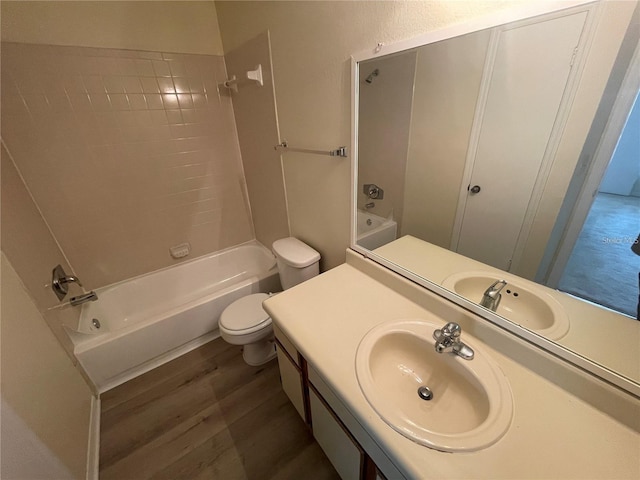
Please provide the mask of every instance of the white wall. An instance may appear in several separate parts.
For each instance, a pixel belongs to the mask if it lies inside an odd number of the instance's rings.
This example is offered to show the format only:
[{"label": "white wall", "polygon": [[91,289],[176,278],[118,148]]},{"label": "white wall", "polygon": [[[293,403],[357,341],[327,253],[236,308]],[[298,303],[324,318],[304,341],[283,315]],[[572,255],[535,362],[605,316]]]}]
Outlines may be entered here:
[{"label": "white wall", "polygon": [[474,116],[490,35],[490,31],[486,30],[422,47],[418,50],[408,159],[406,172],[404,216],[400,235],[412,235],[445,248],[450,247],[458,200]]},{"label": "white wall", "polygon": [[3,398],[0,402],[0,414],[2,419],[0,434],[2,441],[0,452],[1,475],[4,480],[18,480],[26,478],[31,480],[40,479],[70,479],[74,478],[72,474],[53,452],[47,447]]},{"label": "white wall", "polygon": [[[358,192],[358,208],[363,208],[364,204],[372,202],[376,205],[368,210],[387,219],[391,213],[398,224],[399,230],[402,231],[402,225],[405,185],[405,173],[407,161],[413,92],[416,63],[416,52],[412,51],[407,53],[371,60],[362,65],[360,71],[359,135]],[[383,199],[370,199],[363,192],[363,184],[375,184],[384,191]],[[379,73],[370,84],[364,80],[376,69]]]},{"label": "white wall", "polygon": [[[2,325],[0,341],[1,355],[1,381],[3,410],[9,405],[12,425],[17,428],[11,435],[19,433],[30,446],[33,457],[24,453],[22,459],[12,458],[11,471],[15,478],[30,478],[36,465],[55,465],[58,472],[66,469],[76,478],[85,478],[86,474],[92,392],[53,335],[6,256],[2,252],[1,259],[1,307]],[[18,437],[3,438],[3,468],[7,448],[15,448]],[[41,443],[33,442],[34,437],[38,438]],[[3,434],[6,427],[3,416]],[[1,477],[5,478],[4,468]]]},{"label": "white wall", "polygon": [[[15,269],[41,314],[45,317],[51,329],[72,359],[73,344],[63,329],[63,324],[72,327],[76,326],[79,318],[80,310],[76,308],[54,309],[60,303],[51,288],[42,288],[50,281],[52,269],[59,263],[67,273],[73,271],[19,174],[12,159],[3,144],[0,157],[1,172],[0,176],[1,206],[0,216],[2,221],[0,241],[3,253]],[[69,286],[69,296],[82,294],[82,289],[74,283]]]},{"label": "white wall", "polygon": [[[627,71],[613,71],[614,63],[621,47],[633,51],[634,45],[621,45],[626,33],[630,22],[637,22],[637,17],[633,18],[638,2],[632,1],[606,1],[601,4],[601,14],[585,62],[584,68],[550,172],[543,191],[541,200],[522,254],[520,263],[513,273],[526,278],[535,278],[546,250],[552,252],[557,246],[557,232],[561,232],[567,220],[567,211],[561,211],[565,197],[571,197],[565,203],[570,204],[575,201],[573,185],[581,185],[599,141],[599,134],[592,137],[590,130],[593,125],[604,125],[608,116],[606,112],[618,91],[606,91],[610,75],[616,78]],[[609,106],[601,110],[601,101]],[[554,230],[556,221],[561,228]]]},{"label": "white wall", "polygon": [[[604,193],[608,193],[620,195],[630,195],[635,187],[639,189],[636,185],[640,178],[640,104],[637,97],[630,113],[619,141],[601,184],[599,191]],[[640,192],[636,192],[635,195],[640,195]]]},{"label": "white wall", "polygon": [[[268,28],[271,34],[276,99],[281,136],[294,146],[327,150],[350,144],[350,55],[366,50],[373,50],[378,42],[392,43],[521,3],[517,1],[474,1],[372,2],[364,1],[342,2],[321,1],[315,2],[216,2],[218,16],[225,52],[231,51]],[[350,161],[340,158],[289,153],[284,156],[284,171],[292,234],[313,245],[323,256],[323,269],[331,268],[343,262],[349,241]]]},{"label": "white wall", "polygon": [[257,65],[262,65],[263,86],[253,83],[243,83],[238,88],[238,92],[231,91],[227,93],[233,100],[233,109],[242,157],[242,161],[256,239],[269,249],[275,240],[289,236],[289,228],[282,167],[280,156],[273,146],[279,143],[275,101],[273,87],[269,38],[266,32],[247,42],[232,52],[227,52],[224,58],[229,78],[235,75],[239,79],[246,78],[246,72],[255,69]]},{"label": "white wall", "polygon": [[217,20],[214,1],[6,1],[1,4],[1,41],[114,48],[222,55],[222,45]]}]

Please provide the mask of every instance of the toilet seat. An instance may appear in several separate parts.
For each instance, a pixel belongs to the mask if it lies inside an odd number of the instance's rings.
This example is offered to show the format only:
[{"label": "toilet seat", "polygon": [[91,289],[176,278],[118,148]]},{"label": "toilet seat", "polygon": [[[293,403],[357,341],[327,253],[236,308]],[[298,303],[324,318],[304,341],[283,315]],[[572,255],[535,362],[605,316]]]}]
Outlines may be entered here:
[{"label": "toilet seat", "polygon": [[246,335],[260,330],[271,325],[271,319],[268,314],[262,307],[262,302],[270,296],[264,293],[258,293],[246,296],[239,299],[230,304],[221,314],[219,323],[221,328],[233,335]]}]

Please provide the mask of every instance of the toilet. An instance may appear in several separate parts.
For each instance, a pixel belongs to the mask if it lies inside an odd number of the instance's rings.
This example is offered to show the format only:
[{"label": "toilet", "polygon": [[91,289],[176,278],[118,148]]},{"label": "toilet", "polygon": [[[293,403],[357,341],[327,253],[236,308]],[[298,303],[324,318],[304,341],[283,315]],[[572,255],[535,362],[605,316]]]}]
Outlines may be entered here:
[{"label": "toilet", "polygon": [[[253,366],[261,365],[273,359],[276,355],[271,318],[262,307],[262,302],[271,296],[265,293],[258,293],[243,297],[235,301],[225,308],[219,319],[219,328],[221,336],[227,343],[244,346],[243,357],[246,363]],[[281,284],[284,290],[288,289],[319,274],[319,266],[320,254],[315,250],[298,239],[290,237],[274,241],[272,248],[275,255]]]}]

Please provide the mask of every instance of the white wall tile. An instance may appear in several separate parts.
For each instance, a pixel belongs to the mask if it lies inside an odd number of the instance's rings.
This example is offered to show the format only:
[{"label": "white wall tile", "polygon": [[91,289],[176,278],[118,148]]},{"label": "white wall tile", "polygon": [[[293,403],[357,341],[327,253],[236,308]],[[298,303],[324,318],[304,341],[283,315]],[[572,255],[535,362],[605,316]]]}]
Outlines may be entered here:
[{"label": "white wall tile", "polygon": [[3,43],[2,106],[3,138],[37,203],[71,263],[88,288],[95,288],[173,264],[167,249],[173,244],[188,241],[193,245],[191,258],[218,250],[253,238],[250,213],[243,199],[246,194],[230,100],[221,103],[215,92],[215,101],[207,103],[203,94],[206,84],[213,91],[217,86],[216,72],[224,72],[224,59],[218,56],[169,54],[108,49]]}]

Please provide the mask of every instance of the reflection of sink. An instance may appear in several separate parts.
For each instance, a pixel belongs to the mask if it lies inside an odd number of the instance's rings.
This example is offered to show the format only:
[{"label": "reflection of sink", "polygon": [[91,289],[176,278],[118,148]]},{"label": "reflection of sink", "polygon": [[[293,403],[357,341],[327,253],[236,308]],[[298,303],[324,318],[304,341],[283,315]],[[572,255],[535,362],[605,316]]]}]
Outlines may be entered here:
[{"label": "reflection of sink", "polygon": [[509,320],[554,341],[562,337],[569,331],[569,319],[562,306],[542,288],[532,283],[521,280],[512,280],[512,275],[507,277],[485,271],[475,271],[473,272],[464,272],[452,275],[445,279],[443,286],[468,299],[479,304],[486,289],[497,280],[503,279],[507,281],[507,285],[501,292],[502,298],[496,313]]},{"label": "reflection of sink", "polygon": [[[435,350],[432,334],[435,329],[444,326],[445,321],[435,323],[422,320],[399,320],[378,325],[365,335],[358,348],[356,359],[356,371],[359,384],[367,400],[384,421],[401,434],[420,444],[442,451],[475,451],[492,445],[505,434],[511,422],[513,407],[510,387],[501,370],[474,346],[470,345],[475,351],[475,358],[469,361],[451,353],[438,354]],[[417,394],[420,386],[427,386],[433,393],[432,400],[424,400]],[[461,339],[467,343],[464,332]]]}]

